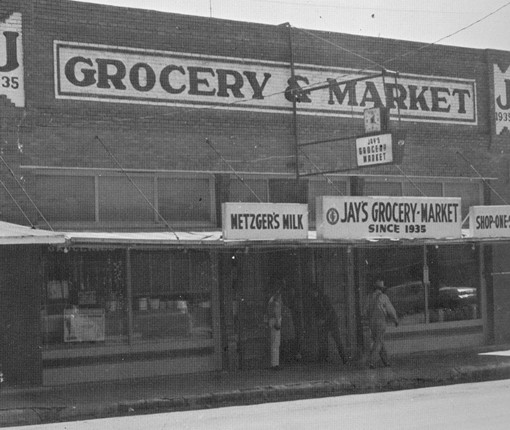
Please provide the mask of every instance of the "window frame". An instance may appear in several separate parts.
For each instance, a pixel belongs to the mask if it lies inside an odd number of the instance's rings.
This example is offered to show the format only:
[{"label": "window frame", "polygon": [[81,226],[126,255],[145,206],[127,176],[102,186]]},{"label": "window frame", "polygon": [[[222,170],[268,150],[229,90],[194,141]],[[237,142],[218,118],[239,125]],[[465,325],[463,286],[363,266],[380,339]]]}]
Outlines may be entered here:
[{"label": "window frame", "polygon": [[[150,229],[166,229],[166,224],[159,214],[159,200],[158,179],[163,178],[191,179],[195,178],[209,181],[209,221],[195,221],[187,219],[176,221],[167,221],[171,227],[182,228],[190,227],[215,228],[217,224],[215,178],[214,173],[189,171],[132,170],[85,168],[67,168],[51,167],[21,166],[20,168],[30,172],[33,176],[33,180],[37,181],[37,176],[77,176],[94,178],[94,221],[62,221],[48,220],[54,228],[60,229],[71,228],[83,229],[88,228],[100,229],[105,228]],[[125,176],[126,172],[131,178],[149,178],[152,183],[152,195],[147,197],[153,201],[154,206],[158,212],[154,211],[151,221],[111,221],[101,220],[100,213],[100,177],[118,177]],[[38,220],[35,226],[47,226],[43,220]]]}]

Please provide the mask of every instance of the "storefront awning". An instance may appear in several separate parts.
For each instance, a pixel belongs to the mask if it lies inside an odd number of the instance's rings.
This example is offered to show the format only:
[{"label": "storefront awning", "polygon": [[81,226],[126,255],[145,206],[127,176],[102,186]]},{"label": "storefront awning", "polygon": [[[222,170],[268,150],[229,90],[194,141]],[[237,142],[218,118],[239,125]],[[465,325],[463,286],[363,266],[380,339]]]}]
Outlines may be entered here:
[{"label": "storefront awning", "polygon": [[[402,246],[440,244],[451,244],[489,242],[489,240],[469,237],[469,230],[462,230],[462,238],[426,239],[388,239],[382,238],[351,240],[335,240],[317,239],[316,231],[309,231],[307,239],[291,240],[224,240],[221,231],[177,232],[65,232],[66,242],[63,246],[82,248],[119,248],[136,247],[207,248],[237,248],[241,247],[254,248],[324,247],[353,246],[357,247],[376,246]],[[494,242],[493,238],[490,242]]]},{"label": "storefront awning", "polygon": [[6,222],[0,221],[0,245],[15,245],[38,244],[63,244],[67,241],[65,235],[61,233],[38,229]]},{"label": "storefront awning", "polygon": [[171,232],[167,231],[155,232],[88,232],[66,232],[64,233],[68,241],[68,245],[129,245],[166,245],[177,246],[180,244],[205,244],[224,243],[221,239],[222,231],[198,232]]}]

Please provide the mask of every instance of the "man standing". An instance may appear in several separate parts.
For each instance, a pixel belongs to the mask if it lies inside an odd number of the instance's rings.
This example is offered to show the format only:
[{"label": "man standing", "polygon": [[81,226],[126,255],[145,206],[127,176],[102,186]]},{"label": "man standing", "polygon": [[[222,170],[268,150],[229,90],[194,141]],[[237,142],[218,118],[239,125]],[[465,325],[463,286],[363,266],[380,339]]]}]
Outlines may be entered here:
[{"label": "man standing", "polygon": [[331,334],[337,348],[338,353],[344,365],[347,364],[349,360],[345,353],[339,327],[339,323],[337,314],[328,296],[326,295],[315,286],[313,288],[313,294],[315,314],[318,323],[319,335],[319,343],[326,350],[321,353],[319,358],[328,361],[328,350],[329,334]]},{"label": "man standing", "polygon": [[267,310],[267,319],[270,332],[270,355],[271,369],[276,370],[280,370],[280,351],[281,335],[282,313],[282,295],[281,290],[279,287],[274,295],[269,299]]},{"label": "man standing", "polygon": [[375,361],[379,355],[385,367],[391,366],[390,365],[386,349],[384,343],[384,338],[387,324],[387,320],[392,320],[398,327],[398,318],[396,312],[387,295],[384,293],[386,288],[383,280],[378,279],[374,286],[374,291],[369,298],[365,306],[364,313],[367,319],[371,333],[372,345],[370,350],[369,363],[369,368],[375,368]]}]

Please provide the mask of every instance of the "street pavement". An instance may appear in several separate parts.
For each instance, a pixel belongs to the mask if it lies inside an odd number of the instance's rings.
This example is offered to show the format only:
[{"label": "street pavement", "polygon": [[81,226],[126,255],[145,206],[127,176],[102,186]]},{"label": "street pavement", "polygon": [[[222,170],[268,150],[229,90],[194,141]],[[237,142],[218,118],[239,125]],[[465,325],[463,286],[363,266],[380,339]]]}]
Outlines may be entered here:
[{"label": "street pavement", "polygon": [[486,347],[404,355],[393,357],[391,367],[371,369],[361,363],[355,362],[347,366],[335,362],[323,364],[309,363],[292,363],[277,371],[268,369],[242,370],[235,372],[215,372],[107,382],[65,385],[56,387],[18,388],[1,387],[0,392],[0,426],[5,427],[143,414],[201,409],[345,395],[389,391],[472,382],[502,379],[510,379],[510,344],[496,347]]}]

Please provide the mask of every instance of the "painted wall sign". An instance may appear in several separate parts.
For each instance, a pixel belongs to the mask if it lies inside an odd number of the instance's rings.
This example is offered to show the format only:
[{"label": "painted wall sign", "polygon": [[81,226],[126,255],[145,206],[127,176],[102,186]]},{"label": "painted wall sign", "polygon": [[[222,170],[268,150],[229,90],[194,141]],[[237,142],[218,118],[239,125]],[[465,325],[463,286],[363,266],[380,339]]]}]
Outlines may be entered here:
[{"label": "painted wall sign", "polygon": [[4,95],[17,107],[25,107],[24,82],[22,32],[22,15],[19,13],[13,13],[4,21],[0,23],[0,95]]},{"label": "painted wall sign", "polygon": [[393,162],[392,139],[392,135],[390,133],[386,134],[358,137],[356,140],[356,147],[357,163],[358,167],[361,167],[374,165],[387,164]]},{"label": "painted wall sign", "polygon": [[461,198],[434,198],[369,196],[365,197],[349,197],[323,196],[317,198],[317,238],[322,239],[355,239],[378,238],[403,239],[432,238],[461,238]]},{"label": "painted wall sign", "polygon": [[469,224],[470,236],[475,237],[490,237],[494,238],[499,237],[510,237],[510,206],[471,206],[469,212]]},{"label": "painted wall sign", "polygon": [[259,240],[304,239],[308,239],[308,205],[304,204],[266,203],[230,203],[222,203],[222,219],[223,239],[228,240]]},{"label": "painted wall sign", "polygon": [[494,64],[494,92],[495,116],[496,134],[500,134],[505,128],[510,132],[510,67],[504,70],[503,70],[496,64]]},{"label": "painted wall sign", "polygon": [[[296,65],[295,79],[291,78],[289,63],[272,62],[240,58],[209,56],[182,53],[54,41],[55,94],[58,99],[68,99],[194,107],[211,106],[227,109],[292,113],[292,89],[304,88],[317,83],[334,82],[340,75],[349,78],[371,75],[375,72],[362,73],[351,69],[333,68],[301,64]],[[387,106],[395,117],[398,107],[404,120],[470,124],[477,125],[475,81],[455,78],[411,75],[401,74],[397,82],[383,82],[382,78],[344,84],[336,84],[326,89],[310,92],[303,91],[299,98],[299,113],[315,115],[356,116],[361,119],[366,108]]]}]

